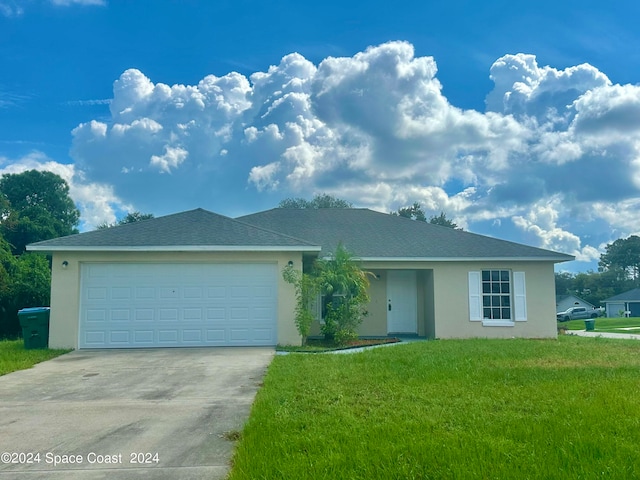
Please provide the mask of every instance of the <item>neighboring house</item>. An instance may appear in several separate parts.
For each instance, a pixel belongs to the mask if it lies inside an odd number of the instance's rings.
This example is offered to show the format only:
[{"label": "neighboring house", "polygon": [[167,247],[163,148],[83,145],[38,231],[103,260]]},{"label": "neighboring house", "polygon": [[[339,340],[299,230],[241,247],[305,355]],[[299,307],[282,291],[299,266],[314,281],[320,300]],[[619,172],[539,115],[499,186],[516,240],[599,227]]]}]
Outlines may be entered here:
[{"label": "neighboring house", "polygon": [[572,260],[572,256],[364,209],[275,209],[234,219],[200,209],[32,244],[27,249],[52,253],[50,347],[111,348],[179,346],[300,344],[294,321],[295,294],[293,286],[283,281],[281,271],[287,264],[306,271],[317,257],[329,256],[340,242],[361,260],[363,268],[376,274],[371,281],[369,312],[359,330],[360,336],[417,335],[431,338],[510,337],[548,338],[557,336],[554,299],[554,263]]},{"label": "neighboring house", "polygon": [[631,290],[606,299],[601,302],[605,303],[606,317],[614,317],[625,316],[624,312],[630,312],[627,316],[636,317],[640,317],[640,288],[636,288]]},{"label": "neighboring house", "polygon": [[592,309],[596,308],[594,305],[586,301],[575,295],[557,295],[556,298],[556,312],[563,312],[572,307],[583,307],[588,309]]}]

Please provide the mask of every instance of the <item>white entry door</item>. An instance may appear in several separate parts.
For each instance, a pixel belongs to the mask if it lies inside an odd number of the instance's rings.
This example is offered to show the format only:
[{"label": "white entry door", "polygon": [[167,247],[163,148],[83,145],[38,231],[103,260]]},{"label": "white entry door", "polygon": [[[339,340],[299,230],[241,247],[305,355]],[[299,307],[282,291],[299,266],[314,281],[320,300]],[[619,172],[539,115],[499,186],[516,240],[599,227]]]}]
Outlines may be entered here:
[{"label": "white entry door", "polygon": [[387,327],[388,333],[404,333],[417,334],[417,276],[415,270],[390,270],[387,274]]},{"label": "white entry door", "polygon": [[277,264],[206,263],[87,263],[82,265],[79,340],[79,348],[118,348],[208,346],[246,346],[275,345],[277,341]]}]

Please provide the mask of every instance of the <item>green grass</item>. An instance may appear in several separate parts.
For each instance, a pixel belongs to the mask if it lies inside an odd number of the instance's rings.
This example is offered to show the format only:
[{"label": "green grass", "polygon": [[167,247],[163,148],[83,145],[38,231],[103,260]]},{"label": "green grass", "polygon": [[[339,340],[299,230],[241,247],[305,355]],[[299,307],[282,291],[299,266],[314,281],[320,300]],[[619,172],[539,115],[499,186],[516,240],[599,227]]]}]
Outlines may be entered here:
[{"label": "green grass", "polygon": [[70,350],[55,349],[29,350],[25,350],[23,340],[0,340],[0,376],[18,370],[30,368],[37,363],[50,359],[70,351]]},{"label": "green grass", "polygon": [[[595,319],[595,332],[602,332],[625,333],[640,334],[640,318],[636,317],[629,318],[619,317],[615,317],[609,318],[601,317]],[[571,320],[573,321],[559,322],[557,326],[567,328],[567,330],[585,330],[585,324],[584,320]],[[628,329],[633,327],[633,329]]]},{"label": "green grass", "polygon": [[446,340],[412,343],[347,355],[278,355],[271,364],[236,449],[230,479],[543,479],[640,478],[638,447],[640,443],[640,342],[564,336],[557,340]]}]

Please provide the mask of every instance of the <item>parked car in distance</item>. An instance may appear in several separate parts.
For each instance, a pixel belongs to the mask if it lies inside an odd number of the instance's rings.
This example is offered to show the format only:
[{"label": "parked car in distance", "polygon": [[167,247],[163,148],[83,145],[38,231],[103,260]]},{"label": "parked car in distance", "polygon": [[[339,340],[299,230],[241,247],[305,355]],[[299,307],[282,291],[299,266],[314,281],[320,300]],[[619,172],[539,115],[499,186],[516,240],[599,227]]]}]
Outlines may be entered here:
[{"label": "parked car in distance", "polygon": [[586,319],[595,318],[603,315],[603,309],[601,308],[590,309],[585,307],[572,307],[564,311],[557,313],[557,321],[563,322],[566,321],[580,319]]}]

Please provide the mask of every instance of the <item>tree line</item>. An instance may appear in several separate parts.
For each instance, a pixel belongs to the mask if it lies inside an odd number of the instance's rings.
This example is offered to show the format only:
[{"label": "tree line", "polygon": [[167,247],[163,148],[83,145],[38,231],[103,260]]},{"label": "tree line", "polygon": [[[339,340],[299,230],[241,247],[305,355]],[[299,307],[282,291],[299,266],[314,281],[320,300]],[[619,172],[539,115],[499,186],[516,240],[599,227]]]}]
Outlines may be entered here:
[{"label": "tree line", "polygon": [[[21,308],[50,305],[51,260],[49,256],[39,253],[25,251],[28,244],[68,235],[79,233],[80,212],[69,195],[69,186],[63,178],[51,172],[32,170],[17,174],[5,174],[0,177],[0,338],[17,337],[21,334],[17,313]],[[132,212],[115,224],[103,224],[97,228],[107,228],[115,225],[134,222],[153,217],[153,215]]]},{"label": "tree line", "polygon": [[69,195],[69,186],[61,177],[50,172],[32,170],[17,174],[4,174],[0,179],[0,338],[18,336],[20,331],[17,313],[19,309],[34,306],[48,306],[50,298],[50,259],[39,253],[26,252],[26,245],[32,243],[78,232],[80,213]]},{"label": "tree line", "polygon": [[626,238],[618,239],[611,243],[606,245],[605,251],[600,257],[598,265],[598,271],[591,271],[575,274],[564,272],[556,273],[556,295],[573,294],[596,306],[600,306],[600,302],[612,296],[640,287],[640,237],[632,235]]},{"label": "tree line", "polygon": [[[307,200],[303,198],[288,198],[283,200],[279,203],[278,208],[311,209],[334,208],[353,208],[353,204],[345,200],[326,194],[318,194],[311,200]],[[448,218],[443,211],[438,215],[432,215],[428,221],[424,211],[420,203],[414,202],[412,205],[400,208],[396,211],[389,212],[392,215],[399,216],[429,223],[448,227],[460,230],[463,230],[458,225]]]}]

